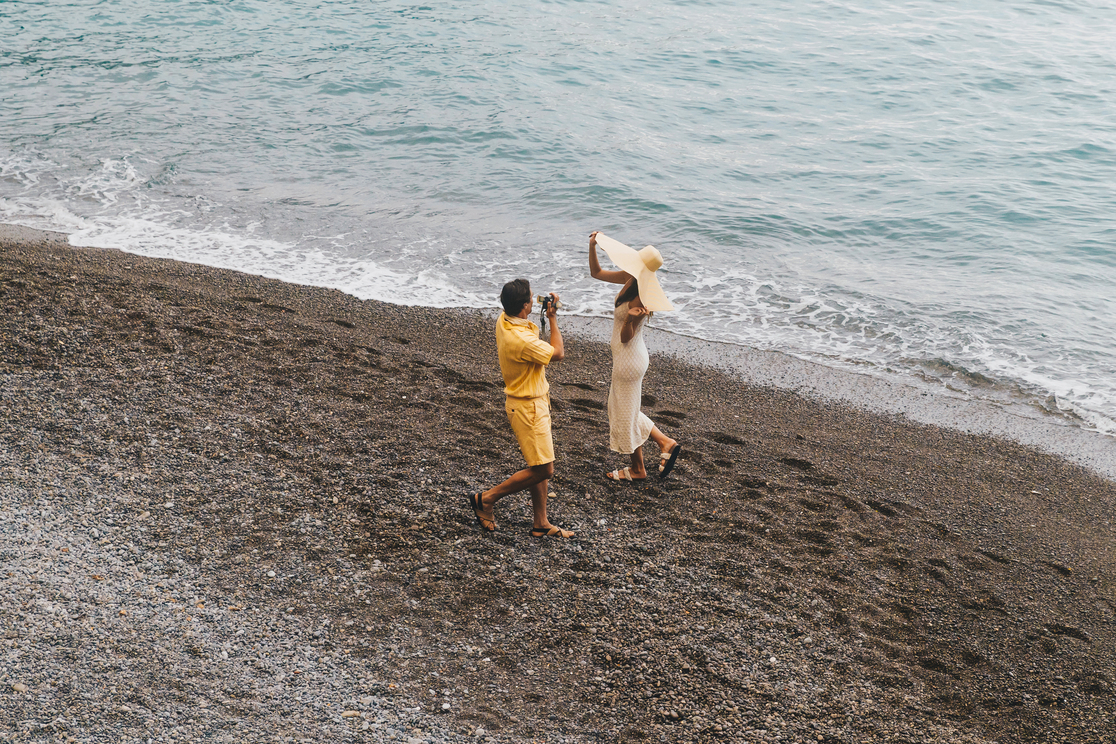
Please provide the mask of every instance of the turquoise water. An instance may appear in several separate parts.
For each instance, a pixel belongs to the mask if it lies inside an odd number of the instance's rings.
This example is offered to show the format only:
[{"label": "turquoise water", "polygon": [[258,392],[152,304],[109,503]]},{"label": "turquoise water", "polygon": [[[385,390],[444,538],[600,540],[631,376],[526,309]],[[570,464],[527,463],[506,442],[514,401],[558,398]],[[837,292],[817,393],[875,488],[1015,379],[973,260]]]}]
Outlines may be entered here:
[{"label": "turquoise water", "polygon": [[679,309],[652,321],[663,330],[787,353],[877,375],[928,381],[974,396],[1019,402],[1089,428],[1116,435],[1116,358],[1112,328],[1116,249],[1116,10],[1102,2],[661,2],[443,2],[86,1],[0,2],[0,221],[67,231],[76,245],[109,246],[343,289],[361,297],[435,306],[491,307],[505,279],[526,275],[538,289],[559,291],[570,312],[603,316],[610,306],[609,289],[587,278],[587,234],[596,228],[637,247],[652,242],[665,256],[662,284]]}]

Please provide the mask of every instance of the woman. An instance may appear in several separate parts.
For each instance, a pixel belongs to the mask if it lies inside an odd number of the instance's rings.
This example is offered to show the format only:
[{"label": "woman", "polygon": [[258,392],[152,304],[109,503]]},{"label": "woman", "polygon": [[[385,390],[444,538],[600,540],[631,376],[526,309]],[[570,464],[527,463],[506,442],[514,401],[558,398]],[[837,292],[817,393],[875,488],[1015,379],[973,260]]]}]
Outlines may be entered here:
[{"label": "woman", "polygon": [[[590,272],[594,279],[624,285],[615,299],[612,339],[613,369],[608,401],[610,429],[610,448],[618,453],[630,455],[631,465],[608,473],[607,477],[615,481],[641,480],[648,477],[641,446],[650,437],[661,449],[659,468],[660,479],[667,477],[674,467],[681,449],[677,441],[664,435],[640,409],[642,394],[642,381],[648,367],[649,359],[642,332],[644,324],[653,311],[664,311],[673,309],[658,283],[655,272],[662,264],[661,254],[651,245],[637,251],[598,232],[590,234],[589,251]],[[601,268],[596,252],[597,245],[601,246],[621,271],[606,271]]]}]

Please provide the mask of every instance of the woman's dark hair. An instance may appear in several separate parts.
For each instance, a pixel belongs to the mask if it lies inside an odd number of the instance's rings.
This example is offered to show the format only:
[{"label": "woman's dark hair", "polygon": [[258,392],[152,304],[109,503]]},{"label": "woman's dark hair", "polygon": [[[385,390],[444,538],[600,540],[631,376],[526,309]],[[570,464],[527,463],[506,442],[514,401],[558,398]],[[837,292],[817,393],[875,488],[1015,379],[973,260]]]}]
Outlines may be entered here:
[{"label": "woman's dark hair", "polygon": [[505,314],[513,317],[518,315],[531,298],[531,291],[529,281],[520,277],[505,284],[502,289],[500,298]]},{"label": "woman's dark hair", "polygon": [[638,282],[635,278],[633,278],[629,287],[623,290],[620,295],[618,295],[615,301],[615,306],[618,307],[623,303],[628,302],[637,297],[639,293]]}]

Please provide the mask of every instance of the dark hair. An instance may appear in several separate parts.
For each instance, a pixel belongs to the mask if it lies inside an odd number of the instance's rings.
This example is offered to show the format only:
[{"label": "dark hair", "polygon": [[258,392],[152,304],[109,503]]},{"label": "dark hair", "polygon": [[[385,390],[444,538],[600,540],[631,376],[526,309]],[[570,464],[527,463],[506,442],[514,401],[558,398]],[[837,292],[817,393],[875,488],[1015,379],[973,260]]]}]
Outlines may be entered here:
[{"label": "dark hair", "polygon": [[637,297],[639,293],[638,280],[633,277],[631,284],[618,295],[615,301],[615,307],[619,307],[623,303],[628,302]]},{"label": "dark hair", "polygon": [[509,316],[517,316],[531,299],[531,289],[528,280],[520,278],[507,282],[503,287],[499,297],[505,313]]}]

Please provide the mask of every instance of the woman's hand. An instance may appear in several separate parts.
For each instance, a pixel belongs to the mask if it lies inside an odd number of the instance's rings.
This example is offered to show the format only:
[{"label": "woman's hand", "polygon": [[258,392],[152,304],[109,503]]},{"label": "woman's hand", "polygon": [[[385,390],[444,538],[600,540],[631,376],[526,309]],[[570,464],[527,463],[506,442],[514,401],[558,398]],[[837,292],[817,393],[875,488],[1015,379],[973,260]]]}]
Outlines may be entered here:
[{"label": "woman's hand", "polygon": [[649,317],[651,313],[646,307],[640,306],[630,306],[624,324],[621,328],[620,341],[625,344],[629,343],[634,336],[639,326],[645,317]]},{"label": "woman's hand", "polygon": [[595,231],[590,234],[589,249],[589,258],[590,274],[593,278],[612,283],[623,284],[632,277],[625,272],[619,271],[603,270],[600,265],[596,250],[597,245],[596,238],[600,231]]}]

